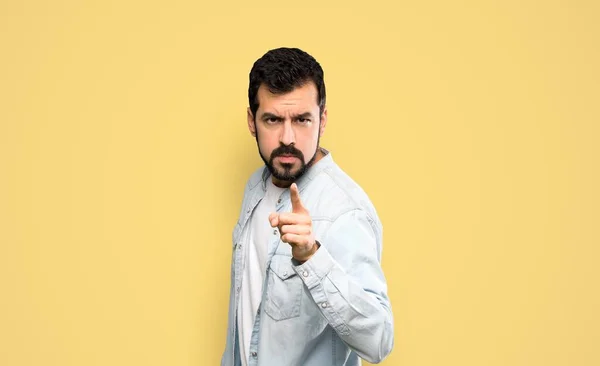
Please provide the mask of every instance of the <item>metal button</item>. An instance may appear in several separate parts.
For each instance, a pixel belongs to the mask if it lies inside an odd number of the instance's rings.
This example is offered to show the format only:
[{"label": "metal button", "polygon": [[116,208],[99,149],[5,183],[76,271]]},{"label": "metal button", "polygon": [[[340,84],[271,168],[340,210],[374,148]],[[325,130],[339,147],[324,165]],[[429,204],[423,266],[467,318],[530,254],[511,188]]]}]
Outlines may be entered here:
[{"label": "metal button", "polygon": [[309,273],[307,271],[303,271],[302,274],[304,277],[308,277]]},{"label": "metal button", "polygon": [[327,302],[323,302],[322,304],[321,302],[321,307],[324,308],[326,308],[328,306]]},{"label": "metal button", "polygon": [[241,250],[242,249],[242,245],[240,243],[238,246],[238,250]]},{"label": "metal button", "polygon": [[254,352],[251,352],[252,357],[256,358],[257,356],[257,352],[253,351]]},{"label": "metal button", "polygon": [[277,230],[274,230],[273,233],[275,235],[277,235]]},{"label": "metal button", "polygon": [[239,285],[236,289],[236,292],[239,292],[240,291],[240,287]]},{"label": "metal button", "polygon": [[284,271],[282,274],[283,277],[286,277],[288,273]]},{"label": "metal button", "polygon": [[277,203],[279,203],[277,204],[281,203],[281,199],[282,198],[278,199]]}]

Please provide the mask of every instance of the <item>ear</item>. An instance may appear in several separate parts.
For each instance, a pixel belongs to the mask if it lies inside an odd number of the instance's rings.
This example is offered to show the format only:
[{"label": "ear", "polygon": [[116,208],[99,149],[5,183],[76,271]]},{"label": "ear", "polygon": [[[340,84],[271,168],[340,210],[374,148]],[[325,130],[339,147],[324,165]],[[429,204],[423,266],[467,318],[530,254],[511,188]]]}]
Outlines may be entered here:
[{"label": "ear", "polygon": [[321,115],[320,125],[319,136],[322,136],[324,133],[326,127],[327,121],[327,107],[325,106],[322,114]]},{"label": "ear", "polygon": [[254,117],[252,113],[250,108],[248,106],[247,111],[247,118],[248,128],[250,132],[253,137],[256,137],[256,131]]}]

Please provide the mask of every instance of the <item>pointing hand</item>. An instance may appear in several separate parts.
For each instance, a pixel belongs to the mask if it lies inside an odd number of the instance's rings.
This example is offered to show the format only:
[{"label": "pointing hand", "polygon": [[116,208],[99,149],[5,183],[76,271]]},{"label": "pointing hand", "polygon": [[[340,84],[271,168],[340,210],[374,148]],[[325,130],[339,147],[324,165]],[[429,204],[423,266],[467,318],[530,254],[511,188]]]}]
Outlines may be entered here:
[{"label": "pointing hand", "polygon": [[269,220],[272,227],[278,227],[282,240],[292,246],[292,254],[295,259],[301,262],[308,260],[316,251],[318,247],[312,231],[312,220],[308,211],[302,203],[296,183],[292,183],[290,187],[290,195],[292,206],[292,212],[280,213],[273,213],[269,215]]}]

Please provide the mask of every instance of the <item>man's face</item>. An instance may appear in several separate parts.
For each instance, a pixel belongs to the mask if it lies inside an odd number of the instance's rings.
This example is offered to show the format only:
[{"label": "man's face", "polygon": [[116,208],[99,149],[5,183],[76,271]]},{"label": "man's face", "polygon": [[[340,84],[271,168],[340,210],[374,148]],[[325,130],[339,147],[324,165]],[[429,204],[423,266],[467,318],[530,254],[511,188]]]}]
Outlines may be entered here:
[{"label": "man's face", "polygon": [[320,137],[324,130],[327,119],[326,109],[321,116],[317,99],[318,93],[314,83],[308,82],[288,93],[280,94],[272,94],[264,85],[260,86],[257,95],[259,107],[254,118],[248,108],[248,126],[251,133],[256,138],[260,155],[276,180],[288,182],[294,181],[300,177],[315,159]]}]

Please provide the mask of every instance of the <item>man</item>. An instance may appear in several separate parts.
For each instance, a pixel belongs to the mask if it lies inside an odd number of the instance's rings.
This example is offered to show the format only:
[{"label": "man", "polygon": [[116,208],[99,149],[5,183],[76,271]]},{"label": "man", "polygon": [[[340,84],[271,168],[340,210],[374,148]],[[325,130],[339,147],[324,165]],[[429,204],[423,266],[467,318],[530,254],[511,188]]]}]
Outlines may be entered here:
[{"label": "man", "polygon": [[313,57],[299,49],[280,48],[269,51],[255,63],[250,73],[247,118],[249,131],[256,139],[259,153],[266,166],[257,170],[250,178],[245,188],[241,214],[233,232],[233,249],[228,329],[226,347],[221,364],[226,366],[253,365],[265,366],[308,365],[323,366],[360,365],[360,358],[376,364],[390,354],[393,344],[393,319],[384,276],[380,265],[382,245],[382,227],[375,210],[364,191],[334,163],[331,153],[318,145],[327,123],[327,112],[322,68]]}]

